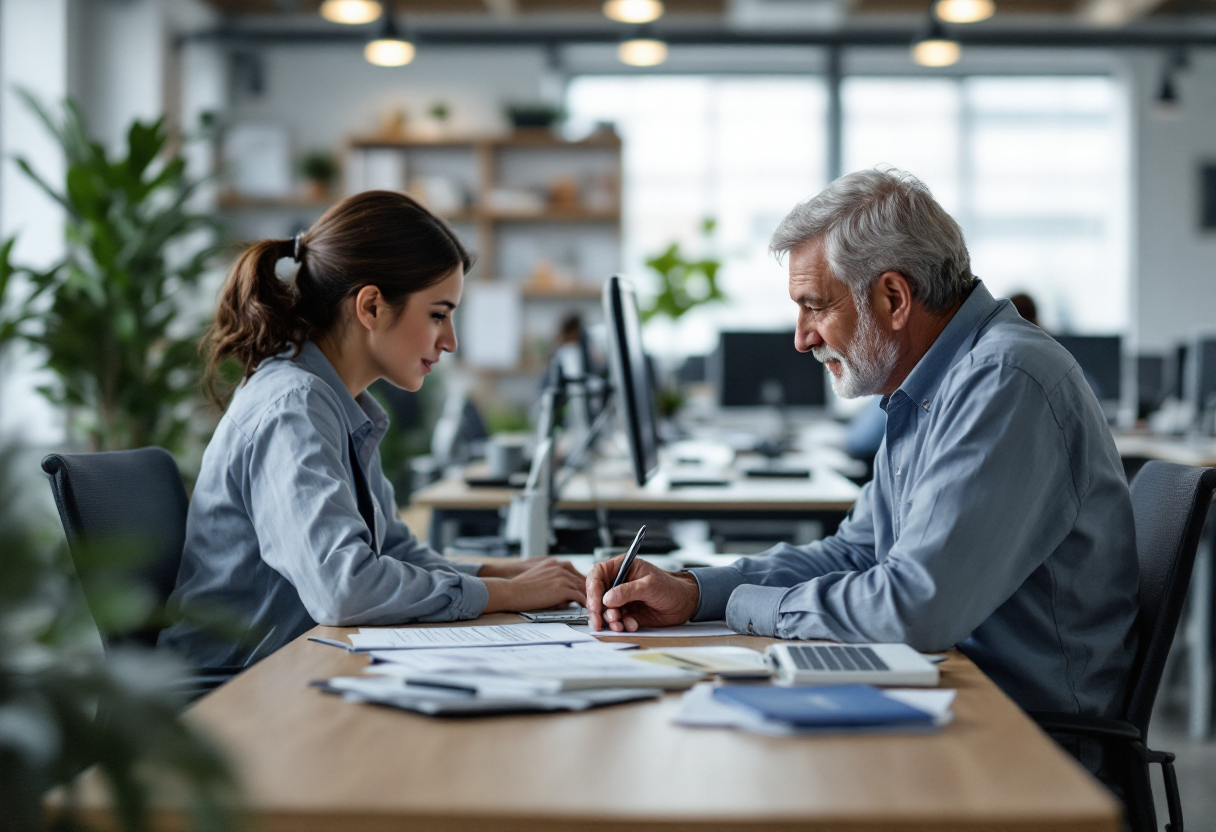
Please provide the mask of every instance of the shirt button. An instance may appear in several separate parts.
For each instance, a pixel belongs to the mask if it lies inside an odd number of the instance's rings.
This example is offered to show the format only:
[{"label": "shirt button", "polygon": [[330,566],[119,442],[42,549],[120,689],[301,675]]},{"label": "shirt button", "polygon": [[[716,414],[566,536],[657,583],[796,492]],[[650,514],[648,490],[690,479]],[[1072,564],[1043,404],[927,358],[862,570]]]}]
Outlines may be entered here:
[{"label": "shirt button", "polygon": [[901,474],[901,469],[897,468],[894,473],[898,476],[899,475]]}]

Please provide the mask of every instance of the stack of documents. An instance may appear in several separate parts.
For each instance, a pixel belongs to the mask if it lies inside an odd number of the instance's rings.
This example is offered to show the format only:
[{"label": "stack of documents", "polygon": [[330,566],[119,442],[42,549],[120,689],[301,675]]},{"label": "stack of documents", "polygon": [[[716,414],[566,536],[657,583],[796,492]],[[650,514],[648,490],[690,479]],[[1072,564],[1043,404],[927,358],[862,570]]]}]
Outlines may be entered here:
[{"label": "stack of documents", "polygon": [[658,696],[663,690],[685,689],[704,677],[706,672],[693,666],[637,660],[625,649],[633,645],[604,643],[564,624],[517,624],[492,626],[422,628],[365,628],[349,636],[350,647],[340,642],[326,642],[370,655],[372,661],[362,677],[337,677],[321,684],[323,689],[351,700],[386,705],[433,715],[483,714],[534,711],[574,710]]},{"label": "stack of documents", "polygon": [[762,734],[781,736],[834,733],[927,733],[935,731],[952,720],[951,708],[956,691],[939,689],[881,689],[866,685],[840,685],[811,687],[723,686],[701,683],[685,693],[673,721],[677,724],[700,727],[731,727]]}]

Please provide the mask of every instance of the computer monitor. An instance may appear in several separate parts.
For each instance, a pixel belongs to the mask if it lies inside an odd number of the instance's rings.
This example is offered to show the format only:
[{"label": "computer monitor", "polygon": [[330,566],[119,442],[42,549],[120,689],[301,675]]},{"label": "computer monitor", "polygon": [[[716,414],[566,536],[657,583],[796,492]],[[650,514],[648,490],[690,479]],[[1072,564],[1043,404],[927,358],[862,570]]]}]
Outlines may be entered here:
[{"label": "computer monitor", "polygon": [[1122,385],[1122,369],[1121,336],[1100,336],[1062,335],[1054,337],[1071,354],[1080,366],[1098,399],[1105,402],[1116,402],[1121,399]]},{"label": "computer monitor", "polygon": [[1159,408],[1169,394],[1169,380],[1167,370],[1167,360],[1165,356],[1143,354],[1137,357],[1137,418],[1145,418]]},{"label": "computer monitor", "polygon": [[612,276],[605,284],[603,292],[604,317],[607,325],[609,366],[618,409],[628,441],[636,480],[639,486],[646,484],[658,468],[658,442],[655,398],[642,345],[636,297],[633,287],[618,276]]},{"label": "computer monitor", "polygon": [[727,407],[790,406],[822,406],[826,404],[824,366],[809,352],[800,354],[794,346],[794,335],[792,331],[727,331],[720,334],[719,348],[715,356],[720,405]]},{"label": "computer monitor", "polygon": [[1216,409],[1216,337],[1204,337],[1198,339],[1195,344],[1195,404],[1202,414]]}]

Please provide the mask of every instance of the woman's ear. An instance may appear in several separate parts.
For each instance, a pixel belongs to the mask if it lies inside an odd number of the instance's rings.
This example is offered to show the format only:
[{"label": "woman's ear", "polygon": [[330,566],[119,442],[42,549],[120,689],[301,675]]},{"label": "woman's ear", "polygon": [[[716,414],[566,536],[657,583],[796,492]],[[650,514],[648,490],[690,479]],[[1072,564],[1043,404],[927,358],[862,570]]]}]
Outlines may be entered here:
[{"label": "woman's ear", "polygon": [[371,331],[375,329],[378,322],[383,324],[386,305],[378,287],[371,285],[366,285],[360,289],[354,298],[354,314],[356,319],[365,330]]}]

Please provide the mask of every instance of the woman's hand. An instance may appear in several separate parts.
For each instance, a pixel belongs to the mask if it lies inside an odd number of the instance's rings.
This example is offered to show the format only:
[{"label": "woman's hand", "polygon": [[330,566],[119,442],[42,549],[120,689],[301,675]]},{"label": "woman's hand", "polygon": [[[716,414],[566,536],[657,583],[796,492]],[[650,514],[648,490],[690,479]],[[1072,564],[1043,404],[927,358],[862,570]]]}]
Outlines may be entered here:
[{"label": "woman's hand", "polygon": [[[501,563],[484,563],[478,573],[478,577],[487,578],[514,578],[550,560],[549,558],[535,558],[526,560],[511,559]],[[582,575],[571,563],[560,561],[560,565],[581,579]]]},{"label": "woman's hand", "polygon": [[571,602],[585,603],[585,579],[580,573],[567,563],[548,558],[527,562],[527,566],[515,576],[508,579],[493,577],[483,578],[489,592],[489,600],[483,612],[488,613],[545,609],[565,605]]}]

